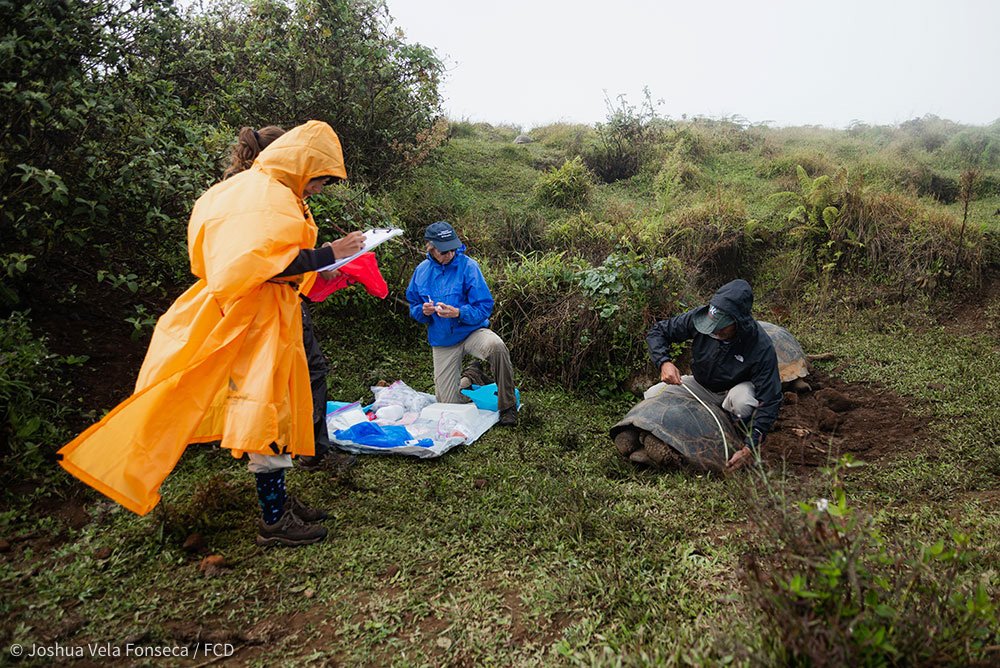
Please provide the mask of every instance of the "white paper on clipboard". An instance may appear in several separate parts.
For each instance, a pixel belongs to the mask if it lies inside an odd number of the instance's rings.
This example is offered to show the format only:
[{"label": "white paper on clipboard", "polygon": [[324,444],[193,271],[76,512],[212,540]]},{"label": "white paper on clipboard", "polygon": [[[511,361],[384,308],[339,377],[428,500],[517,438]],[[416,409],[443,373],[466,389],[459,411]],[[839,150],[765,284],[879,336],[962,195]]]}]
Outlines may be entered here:
[{"label": "white paper on clipboard", "polygon": [[364,232],[365,241],[362,250],[357,253],[346,258],[340,259],[330,265],[317,269],[317,271],[328,271],[337,269],[349,263],[363,254],[372,250],[379,245],[392,238],[403,234],[403,230],[394,228],[387,229],[383,228],[376,228]]}]

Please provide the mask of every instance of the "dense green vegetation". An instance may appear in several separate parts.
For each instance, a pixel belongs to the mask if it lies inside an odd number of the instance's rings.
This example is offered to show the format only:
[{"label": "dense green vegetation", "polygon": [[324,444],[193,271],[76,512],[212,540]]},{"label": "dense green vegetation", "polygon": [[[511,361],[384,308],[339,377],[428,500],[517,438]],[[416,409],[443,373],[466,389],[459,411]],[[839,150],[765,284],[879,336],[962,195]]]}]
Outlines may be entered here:
[{"label": "dense green vegetation", "polygon": [[[1000,513],[996,509],[1000,336],[1000,123],[972,128],[928,115],[893,127],[769,128],[734,119],[663,120],[650,105],[615,101],[598,127],[559,124],[531,129],[532,144],[513,144],[520,129],[439,118],[439,61],[395,32],[382,5],[335,0],[224,2],[187,14],[168,1],[124,11],[116,2],[2,1],[0,272],[0,410],[3,414],[0,609],[3,642],[75,644],[138,637],[151,645],[212,637],[236,643],[248,663],[340,661],[350,664],[646,665],[705,664],[949,664],[996,661]],[[129,393],[154,320],[189,283],[184,228],[192,201],[218,177],[230,143],[240,125],[295,124],[309,118],[328,120],[343,137],[351,181],[312,202],[324,241],[345,230],[393,223],[406,229],[404,240],[379,250],[391,297],[381,303],[356,290],[338,293],[314,313],[330,361],[332,398],[367,399],[370,384],[401,378],[423,391],[433,383],[423,332],[398,304],[429,221],[451,220],[483,267],[497,300],[494,324],[510,345],[527,406],[518,429],[487,436],[434,462],[368,458],[344,475],[292,473],[291,488],[335,513],[330,540],[308,549],[261,553],[252,543],[256,503],[246,468],[209,446],[193,448],[163,488],[164,501],[151,517],[137,519],[68,478],[52,461],[55,449]],[[652,321],[702,302],[717,285],[739,275],[755,285],[758,312],[793,329],[809,352],[831,352],[824,372],[899,396],[925,426],[924,440],[858,468],[832,462],[829,473],[794,468],[724,479],[637,471],[619,460],[606,435],[650,377],[643,337]],[[183,543],[196,531],[230,566],[207,578]]]}]

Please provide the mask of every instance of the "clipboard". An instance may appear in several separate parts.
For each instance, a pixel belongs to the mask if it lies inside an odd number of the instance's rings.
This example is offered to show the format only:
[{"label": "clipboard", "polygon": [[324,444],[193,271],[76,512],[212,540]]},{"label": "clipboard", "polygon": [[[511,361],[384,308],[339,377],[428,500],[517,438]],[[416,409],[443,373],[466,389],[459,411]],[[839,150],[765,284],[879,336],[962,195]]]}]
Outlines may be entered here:
[{"label": "clipboard", "polygon": [[318,269],[315,271],[328,271],[338,269],[356,259],[363,254],[372,250],[386,241],[390,239],[403,234],[403,230],[395,228],[375,228],[364,232],[365,241],[362,250],[346,258],[340,259],[329,265]]}]

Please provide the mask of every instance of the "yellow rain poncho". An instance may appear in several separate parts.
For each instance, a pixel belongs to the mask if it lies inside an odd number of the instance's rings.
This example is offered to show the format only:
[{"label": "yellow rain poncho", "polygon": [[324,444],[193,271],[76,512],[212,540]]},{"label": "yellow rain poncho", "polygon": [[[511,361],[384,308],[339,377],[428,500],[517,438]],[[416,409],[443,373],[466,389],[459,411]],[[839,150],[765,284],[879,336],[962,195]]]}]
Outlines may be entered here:
[{"label": "yellow rain poncho", "polygon": [[61,450],[61,465],[77,478],[142,516],[159,502],[158,488],[174,467],[188,444],[218,440],[238,458],[244,452],[314,454],[311,390],[302,339],[301,314],[294,276],[268,281],[286,269],[302,249],[315,247],[317,230],[302,197],[310,179],[326,176],[346,177],[340,141],[329,125],[313,120],[286,133],[266,148],[250,169],[210,188],[195,203],[187,231],[192,273],[199,279],[158,321],[133,395]]}]

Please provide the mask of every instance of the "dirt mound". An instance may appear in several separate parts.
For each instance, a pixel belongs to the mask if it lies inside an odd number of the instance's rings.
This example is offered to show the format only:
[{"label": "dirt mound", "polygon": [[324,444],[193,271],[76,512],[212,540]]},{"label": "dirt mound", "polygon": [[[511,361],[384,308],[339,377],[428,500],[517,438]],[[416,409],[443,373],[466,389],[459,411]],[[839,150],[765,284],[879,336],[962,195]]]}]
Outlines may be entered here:
[{"label": "dirt mound", "polygon": [[850,384],[815,370],[806,380],[813,390],[801,393],[787,393],[777,421],[764,445],[764,460],[773,465],[781,465],[783,461],[793,466],[812,467],[826,465],[845,453],[850,453],[860,460],[871,461],[894,456],[920,447],[924,421],[907,411],[904,399],[889,390],[872,384]]}]

